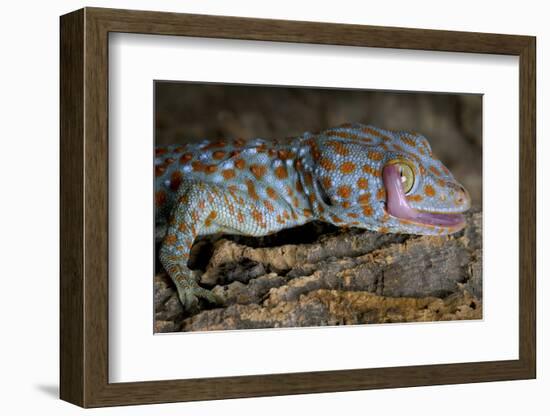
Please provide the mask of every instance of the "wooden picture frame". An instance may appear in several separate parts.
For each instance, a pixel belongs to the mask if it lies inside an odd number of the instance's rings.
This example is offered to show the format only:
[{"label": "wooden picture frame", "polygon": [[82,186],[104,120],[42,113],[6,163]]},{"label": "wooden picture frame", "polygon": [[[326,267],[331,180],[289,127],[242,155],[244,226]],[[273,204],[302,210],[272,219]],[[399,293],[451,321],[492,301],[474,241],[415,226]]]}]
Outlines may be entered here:
[{"label": "wooden picture frame", "polygon": [[[91,407],[342,391],[536,378],[535,275],[536,229],[535,192],[535,37],[337,24],[92,8],[84,8],[61,17],[61,179],[60,358],[60,398],[83,407]],[[108,374],[108,60],[108,36],[110,32],[287,42],[509,55],[518,56],[520,69],[520,141],[518,149],[520,161],[519,330],[519,360],[514,360],[297,373],[122,383],[109,383]]]}]

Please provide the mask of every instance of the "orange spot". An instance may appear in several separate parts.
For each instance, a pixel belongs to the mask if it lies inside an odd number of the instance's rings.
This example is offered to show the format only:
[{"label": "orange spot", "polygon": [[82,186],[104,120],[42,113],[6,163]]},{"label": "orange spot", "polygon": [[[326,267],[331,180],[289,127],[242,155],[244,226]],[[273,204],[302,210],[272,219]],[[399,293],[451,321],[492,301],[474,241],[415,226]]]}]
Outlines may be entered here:
[{"label": "orange spot", "polygon": [[183,222],[178,225],[178,230],[181,232],[186,232],[187,230],[187,226],[186,228],[185,222],[184,224]]},{"label": "orange spot", "polygon": [[244,214],[243,216],[242,211],[239,210],[237,216],[237,220],[238,218],[239,223],[243,223],[244,221]]},{"label": "orange spot", "polygon": [[275,170],[275,176],[280,179],[284,179],[288,177],[288,173],[286,168],[283,164],[282,166],[278,166]]},{"label": "orange spot", "polygon": [[279,150],[277,153],[278,157],[282,160],[286,160],[291,158],[291,156],[293,156],[289,151],[285,150]]},{"label": "orange spot", "polygon": [[294,192],[293,190],[290,186],[286,186],[286,190],[288,195],[291,197],[293,196]]},{"label": "orange spot", "polygon": [[349,201],[345,201],[343,202],[342,202],[341,206],[346,209],[350,207],[351,205]]},{"label": "orange spot", "polygon": [[155,194],[155,200],[156,206],[160,207],[166,203],[166,194],[165,192],[161,190],[162,191],[157,191]]},{"label": "orange spot", "polygon": [[224,179],[229,180],[235,178],[236,175],[234,170],[232,169],[227,169],[222,171],[222,177],[223,175]]},{"label": "orange spot", "polygon": [[267,210],[271,212],[275,211],[274,210],[274,207],[270,201],[266,200],[264,200],[263,203]]},{"label": "orange spot", "polygon": [[320,166],[329,171],[331,171],[335,169],[335,165],[334,164],[330,159],[326,158],[321,158],[321,160],[319,162]]},{"label": "orange spot", "polygon": [[358,203],[362,204],[362,205],[371,203],[370,202],[370,194],[368,193],[367,193],[360,195],[358,198]]},{"label": "orange spot", "polygon": [[409,146],[412,147],[416,147],[416,141],[410,138],[405,136],[401,136],[400,138],[402,142],[403,142]]},{"label": "orange spot", "polygon": [[205,202],[204,200],[200,200],[198,204],[198,206],[200,209],[204,209],[205,207]]},{"label": "orange spot", "polygon": [[371,206],[369,205],[363,207],[363,214],[366,216],[371,216],[373,214],[373,210]]},{"label": "orange spot", "polygon": [[190,153],[185,153],[179,158],[179,162],[183,164],[184,163],[186,163],[193,158],[192,154]]},{"label": "orange spot", "polygon": [[358,215],[355,213],[348,213],[347,216],[351,218],[358,218]]},{"label": "orange spot", "polygon": [[244,169],[245,165],[245,161],[243,159],[239,159],[235,161],[235,167],[239,169]]},{"label": "orange spot", "polygon": [[311,172],[305,172],[304,175],[304,181],[307,186],[311,186],[313,182],[313,178]]},{"label": "orange spot", "polygon": [[369,127],[366,127],[362,129],[362,130],[363,133],[388,141],[392,140],[387,136]]},{"label": "orange spot", "polygon": [[340,169],[341,173],[344,174],[350,174],[354,172],[356,167],[356,165],[352,162],[348,161],[341,164]]},{"label": "orange spot", "polygon": [[295,187],[298,193],[302,193],[303,191],[303,187],[300,181],[298,179],[295,184]]},{"label": "orange spot", "polygon": [[181,204],[187,204],[188,200],[188,196],[186,195],[184,195],[180,197],[178,201]]},{"label": "orange spot", "polygon": [[234,140],[234,144],[237,146],[241,147],[242,146],[246,143],[242,138],[238,138]]},{"label": "orange spot", "polygon": [[169,165],[174,162],[175,159],[171,158],[168,158],[164,160],[164,163],[165,165]]},{"label": "orange spot", "polygon": [[383,159],[383,154],[380,152],[374,151],[370,150],[372,151],[368,151],[367,155],[369,159],[373,160],[374,161],[379,161]]},{"label": "orange spot", "polygon": [[383,233],[388,233],[389,231],[389,229],[387,227],[383,226],[382,228],[381,226],[378,230],[378,232]]},{"label": "orange spot", "polygon": [[155,151],[155,156],[159,156],[167,153],[169,151],[165,148],[156,148]]},{"label": "orange spot", "polygon": [[263,217],[262,213],[258,210],[257,209],[253,209],[251,213],[253,219],[258,223],[264,222],[263,221]]},{"label": "orange spot", "polygon": [[445,180],[439,179],[437,182],[440,187],[446,187],[446,183]]},{"label": "orange spot", "polygon": [[226,143],[223,141],[216,141],[218,142],[214,142],[207,145],[202,148],[204,150],[206,150],[218,148],[222,148],[226,146]]},{"label": "orange spot", "polygon": [[156,177],[160,176],[166,171],[166,167],[163,165],[156,165],[155,168],[155,175]]},{"label": "orange spot", "polygon": [[384,200],[386,197],[386,192],[384,188],[379,188],[377,192],[376,197],[379,200]]},{"label": "orange spot", "polygon": [[326,144],[334,149],[335,153],[340,154],[338,155],[346,156],[350,153],[348,149],[342,142],[338,141],[327,141]]},{"label": "orange spot", "polygon": [[304,209],[303,211],[303,215],[307,217],[311,217],[313,215],[311,210],[307,209]]},{"label": "orange spot", "polygon": [[330,216],[334,222],[342,222],[344,221],[337,216],[333,214],[330,214]]},{"label": "orange spot", "polygon": [[267,187],[266,190],[267,195],[271,198],[273,199],[277,199],[277,194],[273,188],[269,187]]},{"label": "orange spot", "polygon": [[288,212],[286,211],[284,211],[283,216],[285,219],[289,220],[290,218],[290,216]]},{"label": "orange spot", "polygon": [[170,188],[174,191],[178,190],[180,186],[183,179],[183,174],[179,171],[174,171],[171,175],[170,184]]},{"label": "orange spot", "polygon": [[399,145],[394,143],[393,146],[394,150],[395,150],[399,151],[404,152],[404,149]]},{"label": "orange spot", "polygon": [[192,161],[192,166],[193,170],[199,172],[204,171],[205,167],[205,165],[199,161],[194,161],[193,163]]},{"label": "orange spot", "polygon": [[302,169],[302,164],[301,160],[297,159],[295,162],[295,167],[297,171],[298,169],[298,171]]},{"label": "orange spot", "polygon": [[365,178],[359,178],[357,182],[357,186],[361,189],[368,189],[368,180]]},{"label": "orange spot", "polygon": [[249,169],[258,180],[262,178],[265,174],[267,170],[266,166],[262,165],[254,164],[255,165],[251,165]]},{"label": "orange spot", "polygon": [[369,165],[364,165],[363,167],[363,171],[368,174],[374,176],[380,176],[380,174],[379,170],[374,168]]},{"label": "orange spot", "polygon": [[224,158],[226,153],[222,151],[214,151],[212,155],[213,159],[218,160],[220,160]]},{"label": "orange spot", "polygon": [[349,198],[351,194],[351,189],[350,187],[346,185],[341,185],[343,186],[338,187],[337,192],[338,195],[343,198]]},{"label": "orange spot", "polygon": [[165,244],[172,245],[176,244],[177,240],[177,239],[176,235],[172,234],[169,234],[165,237],[164,242]]},{"label": "orange spot", "polygon": [[430,166],[429,169],[433,174],[437,176],[441,176],[441,172],[436,168],[434,166]]},{"label": "orange spot", "polygon": [[212,223],[212,222],[217,216],[217,212],[215,211],[211,211],[209,215],[206,219],[205,222],[205,224],[208,228]]},{"label": "orange spot", "polygon": [[422,196],[417,194],[418,195],[412,195],[406,198],[410,201],[419,202],[423,200]]},{"label": "orange spot", "polygon": [[343,131],[336,131],[334,132],[330,132],[330,135],[333,136],[342,138],[346,139],[357,140],[358,138],[359,137],[355,134]]},{"label": "orange spot", "polygon": [[211,174],[217,171],[217,166],[215,165],[209,165],[205,167],[205,171],[207,174]]},{"label": "orange spot", "polygon": [[331,188],[332,186],[332,185],[330,177],[326,176],[323,176],[321,180],[323,187],[327,190]]},{"label": "orange spot", "polygon": [[260,199],[259,198],[255,190],[255,186],[253,181],[251,180],[247,180],[246,183],[247,188],[249,196],[253,199],[256,200]]},{"label": "orange spot", "polygon": [[430,185],[426,185],[424,188],[424,192],[427,196],[431,197],[435,196],[435,192],[434,188]]},{"label": "orange spot", "polygon": [[294,197],[293,199],[293,203],[294,207],[298,208],[300,204],[299,205],[299,201],[297,197]]}]

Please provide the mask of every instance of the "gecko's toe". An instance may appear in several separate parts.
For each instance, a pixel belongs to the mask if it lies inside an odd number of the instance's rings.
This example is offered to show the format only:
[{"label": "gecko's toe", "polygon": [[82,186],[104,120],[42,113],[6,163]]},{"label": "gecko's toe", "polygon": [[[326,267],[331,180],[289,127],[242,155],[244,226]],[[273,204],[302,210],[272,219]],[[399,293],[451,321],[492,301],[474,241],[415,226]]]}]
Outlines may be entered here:
[{"label": "gecko's toe", "polygon": [[185,310],[190,313],[193,314],[198,312],[202,309],[199,300],[203,299],[209,303],[215,305],[219,305],[223,303],[221,299],[209,290],[201,287],[196,285],[178,288],[178,294],[181,302]]}]

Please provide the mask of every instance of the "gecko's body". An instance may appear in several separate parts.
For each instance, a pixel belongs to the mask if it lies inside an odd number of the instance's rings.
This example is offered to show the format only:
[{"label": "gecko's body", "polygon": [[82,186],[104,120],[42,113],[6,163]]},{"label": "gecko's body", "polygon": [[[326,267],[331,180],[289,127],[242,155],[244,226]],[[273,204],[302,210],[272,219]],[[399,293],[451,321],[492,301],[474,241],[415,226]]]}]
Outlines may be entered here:
[{"label": "gecko's body", "polygon": [[428,141],[419,134],[384,130],[360,124],[348,124],[315,134],[307,132],[284,143],[259,139],[245,141],[240,139],[161,147],[156,149],[155,170],[156,224],[168,224],[161,246],[160,261],[175,283],[183,306],[193,308],[199,296],[215,302],[211,292],[197,285],[195,273],[187,267],[190,249],[196,237],[220,232],[256,236],[261,236],[316,220],[322,220],[338,226],[352,226],[385,233],[448,234],[464,228],[464,219],[460,214],[470,207],[469,195],[441,162],[433,157]]}]

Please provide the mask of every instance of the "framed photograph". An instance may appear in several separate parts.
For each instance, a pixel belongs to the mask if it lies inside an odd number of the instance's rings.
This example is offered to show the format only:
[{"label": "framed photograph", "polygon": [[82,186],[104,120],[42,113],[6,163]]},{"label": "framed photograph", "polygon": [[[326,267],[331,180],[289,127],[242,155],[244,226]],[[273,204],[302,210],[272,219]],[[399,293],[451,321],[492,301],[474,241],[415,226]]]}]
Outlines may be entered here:
[{"label": "framed photograph", "polygon": [[61,399],[85,407],[91,407],[522,379],[536,377],[535,286],[535,37],[106,9],[84,8],[61,17]]}]

